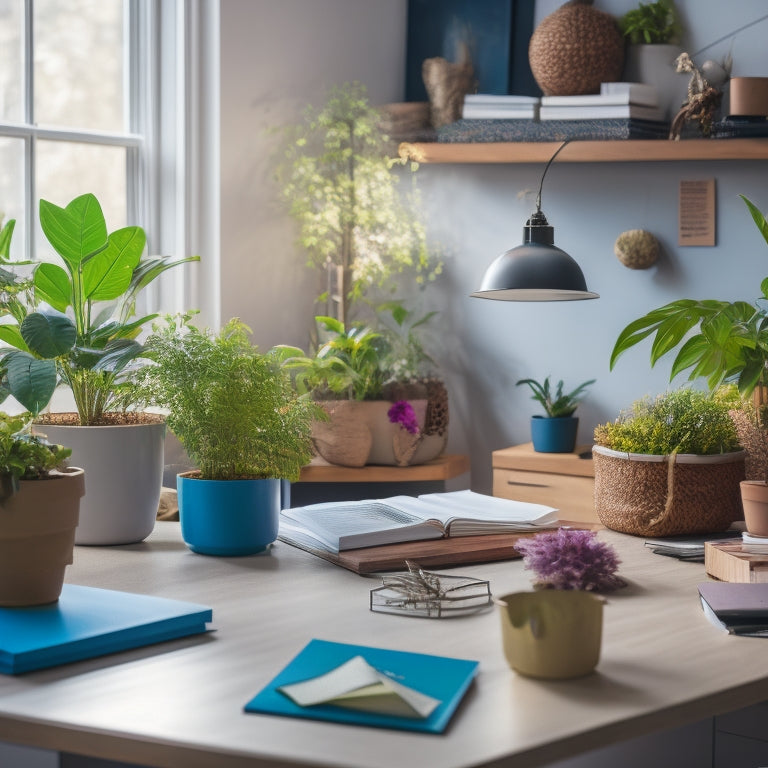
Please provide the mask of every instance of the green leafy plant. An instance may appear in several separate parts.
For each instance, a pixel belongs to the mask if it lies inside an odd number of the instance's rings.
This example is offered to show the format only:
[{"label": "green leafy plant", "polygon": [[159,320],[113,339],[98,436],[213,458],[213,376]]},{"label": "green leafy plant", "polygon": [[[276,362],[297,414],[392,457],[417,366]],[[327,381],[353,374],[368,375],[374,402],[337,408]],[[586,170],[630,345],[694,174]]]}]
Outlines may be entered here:
[{"label": "green leafy plant", "polygon": [[558,418],[571,416],[576,410],[588,387],[594,383],[594,379],[586,381],[567,394],[563,392],[564,384],[561,379],[556,386],[551,385],[549,376],[541,383],[533,379],[524,379],[517,381],[517,385],[528,385],[533,393],[532,399],[540,403],[544,409],[548,418]]},{"label": "green leafy plant", "polygon": [[167,423],[197,466],[203,479],[224,480],[256,478],[298,479],[301,468],[312,459],[311,423],[317,412],[313,402],[296,394],[289,374],[281,367],[279,355],[271,351],[263,355],[249,342],[250,329],[238,319],[230,320],[218,334],[191,326],[190,314],[166,319],[165,323],[157,325],[146,343],[145,354],[152,362],[140,371],[139,386],[147,403],[168,410]]},{"label": "green leafy plant", "polygon": [[45,235],[64,265],[46,262],[35,264],[31,279],[18,275],[17,266],[30,263],[9,261],[9,245],[13,222],[9,222],[0,235],[0,315],[9,321],[0,325],[0,339],[12,348],[0,355],[0,396],[12,395],[35,416],[47,406],[58,382],[71,387],[82,426],[102,423],[106,411],[130,402],[131,366],[144,350],[137,337],[155,314],[134,318],[136,300],[141,291],[167,269],[200,258],[195,256],[173,260],[162,256],[142,258],[146,240],[144,230],[134,225],[108,233],[100,204],[93,194],[85,194],[74,199],[63,209],[45,200],[40,201],[40,224]]},{"label": "green leafy plant", "polygon": [[310,265],[322,270],[327,279],[327,288],[317,299],[328,307],[325,313],[350,326],[365,298],[376,288],[391,290],[396,275],[408,275],[411,282],[422,285],[434,280],[441,270],[441,263],[433,258],[428,247],[425,228],[418,212],[420,206],[416,188],[402,189],[403,177],[393,171],[395,165],[405,165],[405,160],[391,158],[387,139],[379,127],[381,116],[369,103],[365,87],[358,83],[348,83],[330,90],[326,103],[318,109],[309,108],[302,123],[291,130],[291,139],[277,175],[282,197],[299,227],[299,243],[307,252]]},{"label": "green leafy plant", "polygon": [[[768,384],[768,312],[765,307],[768,296],[768,277],[760,285],[761,297],[753,304],[743,301],[730,302],[714,300],[699,301],[687,299],[676,300],[650,312],[626,326],[618,337],[611,355],[610,366],[612,370],[621,354],[650,335],[655,334],[651,349],[651,367],[662,357],[679,347],[678,352],[672,364],[671,378],[688,371],[688,380],[704,379],[712,391],[724,382],[735,382],[742,397],[750,397],[756,386]],[[765,217],[751,201],[741,195],[762,236],[768,244],[768,224]],[[698,332],[690,335],[695,328]]]},{"label": "green leafy plant", "polygon": [[629,11],[619,19],[619,26],[622,33],[633,44],[660,44],[677,42],[681,33],[681,29],[674,4],[671,0],[658,0],[652,3],[639,3],[638,7]]},{"label": "green leafy plant", "polygon": [[596,444],[622,452],[661,455],[681,453],[707,455],[731,452],[739,449],[739,441],[734,424],[729,415],[729,401],[725,398],[714,397],[709,393],[688,388],[682,388],[659,395],[655,399],[647,398],[636,401],[628,411],[622,413],[616,421],[595,427],[594,437]]},{"label": "green leafy plant", "polygon": [[29,419],[24,416],[12,416],[0,411],[0,502],[4,501],[11,495],[19,490],[19,481],[41,479],[47,477],[51,471],[61,467],[63,463],[71,454],[71,450],[48,442],[44,436],[32,433]]},{"label": "green leafy plant", "polygon": [[318,349],[313,357],[307,356],[300,348],[285,346],[278,347],[285,368],[293,373],[299,391],[312,394],[318,399],[334,398],[360,400],[376,400],[382,398],[383,386],[388,374],[380,367],[388,348],[383,336],[366,326],[352,326],[348,330],[340,320],[325,316],[316,316],[316,321],[328,338]]},{"label": "green leafy plant", "polygon": [[434,378],[437,365],[432,357],[427,353],[420,333],[429,322],[437,315],[437,311],[430,311],[422,315],[406,308],[402,301],[389,301],[375,307],[379,330],[387,342],[385,354],[379,365],[386,372],[389,379],[399,382],[411,382],[427,378]]}]

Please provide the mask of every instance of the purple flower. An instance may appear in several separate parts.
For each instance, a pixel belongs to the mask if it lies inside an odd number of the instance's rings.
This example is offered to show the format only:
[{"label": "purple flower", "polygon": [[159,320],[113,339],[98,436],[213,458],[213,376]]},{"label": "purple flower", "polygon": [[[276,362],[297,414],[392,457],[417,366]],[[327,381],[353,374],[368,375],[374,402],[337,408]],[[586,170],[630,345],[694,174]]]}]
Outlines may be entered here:
[{"label": "purple flower", "polygon": [[419,434],[419,425],[413,408],[409,402],[401,400],[394,403],[388,410],[388,417],[390,422],[394,424],[398,424],[411,434]]},{"label": "purple flower", "polygon": [[524,566],[533,571],[537,578],[537,585],[558,589],[579,589],[589,591],[611,590],[624,585],[624,581],[616,575],[619,561],[616,551],[609,545],[596,539],[596,532],[561,528],[555,532],[538,534],[530,538],[523,538],[515,544],[515,548],[524,555]]}]

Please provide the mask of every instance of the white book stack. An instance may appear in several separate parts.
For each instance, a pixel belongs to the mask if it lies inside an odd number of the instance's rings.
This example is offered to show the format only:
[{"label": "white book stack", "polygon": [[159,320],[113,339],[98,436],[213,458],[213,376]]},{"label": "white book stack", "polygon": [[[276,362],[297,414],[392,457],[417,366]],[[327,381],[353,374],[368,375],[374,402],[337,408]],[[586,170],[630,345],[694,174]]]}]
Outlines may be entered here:
[{"label": "white book stack", "polygon": [[540,97],[509,95],[483,94],[467,94],[464,98],[463,112],[462,116],[464,120],[481,119],[497,119],[508,120],[512,119],[531,120],[538,120]]},{"label": "white book stack", "polygon": [[641,83],[620,83],[602,83],[600,94],[594,94],[567,96],[545,96],[541,98],[540,120],[585,120],[608,119],[628,119],[664,122],[664,113],[658,106],[656,90],[653,86]]}]

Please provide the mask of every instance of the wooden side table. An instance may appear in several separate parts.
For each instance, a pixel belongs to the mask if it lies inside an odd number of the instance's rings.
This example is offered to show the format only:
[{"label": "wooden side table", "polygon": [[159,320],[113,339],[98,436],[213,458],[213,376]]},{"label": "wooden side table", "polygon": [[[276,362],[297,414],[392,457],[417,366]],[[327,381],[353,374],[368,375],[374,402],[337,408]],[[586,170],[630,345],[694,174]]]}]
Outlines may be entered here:
[{"label": "wooden side table", "polygon": [[594,507],[594,472],[590,446],[579,446],[574,453],[563,454],[534,452],[532,442],[499,450],[492,452],[493,470],[493,496],[549,505],[560,509],[562,519],[584,522],[599,522]]},{"label": "wooden side table", "polygon": [[318,457],[302,469],[299,482],[292,484],[290,506],[299,506],[328,501],[357,500],[369,498],[382,498],[401,494],[410,495],[446,491],[446,482],[470,471],[469,456],[458,454],[444,454],[426,463],[404,467],[377,465],[368,465],[358,468],[333,465]]}]

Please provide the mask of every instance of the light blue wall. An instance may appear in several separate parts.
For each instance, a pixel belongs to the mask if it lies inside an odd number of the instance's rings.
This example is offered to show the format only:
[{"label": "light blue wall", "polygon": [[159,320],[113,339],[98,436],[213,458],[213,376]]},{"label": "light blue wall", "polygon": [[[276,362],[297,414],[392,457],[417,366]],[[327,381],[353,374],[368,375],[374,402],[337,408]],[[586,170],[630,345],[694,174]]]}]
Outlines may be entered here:
[{"label": "light blue wall", "polygon": [[[753,300],[768,269],[768,251],[737,195],[742,192],[768,211],[768,162],[687,162],[683,163],[553,164],[544,185],[543,208],[555,230],[557,244],[577,259],[599,301],[540,304],[513,304],[468,298],[492,258],[521,241],[523,224],[533,208],[533,196],[518,198],[521,191],[537,189],[541,165],[423,165],[419,171],[433,237],[447,249],[446,278],[424,298],[441,311],[435,351],[445,373],[451,398],[450,450],[471,453],[473,489],[490,492],[492,450],[529,440],[528,419],[538,406],[514,383],[518,378],[552,375],[574,385],[592,377],[598,380],[580,410],[580,440],[589,443],[594,425],[611,417],[637,397],[665,389],[670,365],[663,361],[651,372],[647,346],[630,351],[612,373],[608,369],[609,353],[622,326],[652,308],[679,297]],[[259,345],[305,342],[312,311],[304,299],[312,295],[302,257],[291,244],[291,226],[274,202],[276,194],[263,160],[267,153],[262,130],[287,102],[311,98],[318,84],[370,78],[375,99],[396,100],[402,77],[406,4],[401,0],[296,0],[278,4],[268,0],[224,0],[222,7],[222,255],[225,317],[237,314],[253,325]],[[692,52],[768,12],[764,0],[677,0]],[[717,245],[713,248],[677,248],[677,195],[680,179],[717,179]],[[658,265],[642,272],[624,268],[613,255],[613,243],[622,230],[647,228],[661,240],[665,252]],[[768,75],[768,20],[733,39],[734,75]],[[311,32],[303,27],[296,39],[313,41],[313,47],[288,45],[273,32],[302,22],[301,3],[313,9]],[[637,4],[629,0],[597,0],[596,7],[618,15]],[[561,3],[540,0],[536,10],[539,20]],[[730,39],[706,52],[717,59],[729,51]],[[227,29],[240,31],[237,50],[228,49]],[[355,41],[349,39],[351,12],[355,12]],[[330,55],[336,63],[331,75],[323,76]],[[292,284],[302,289],[290,296]]]}]

